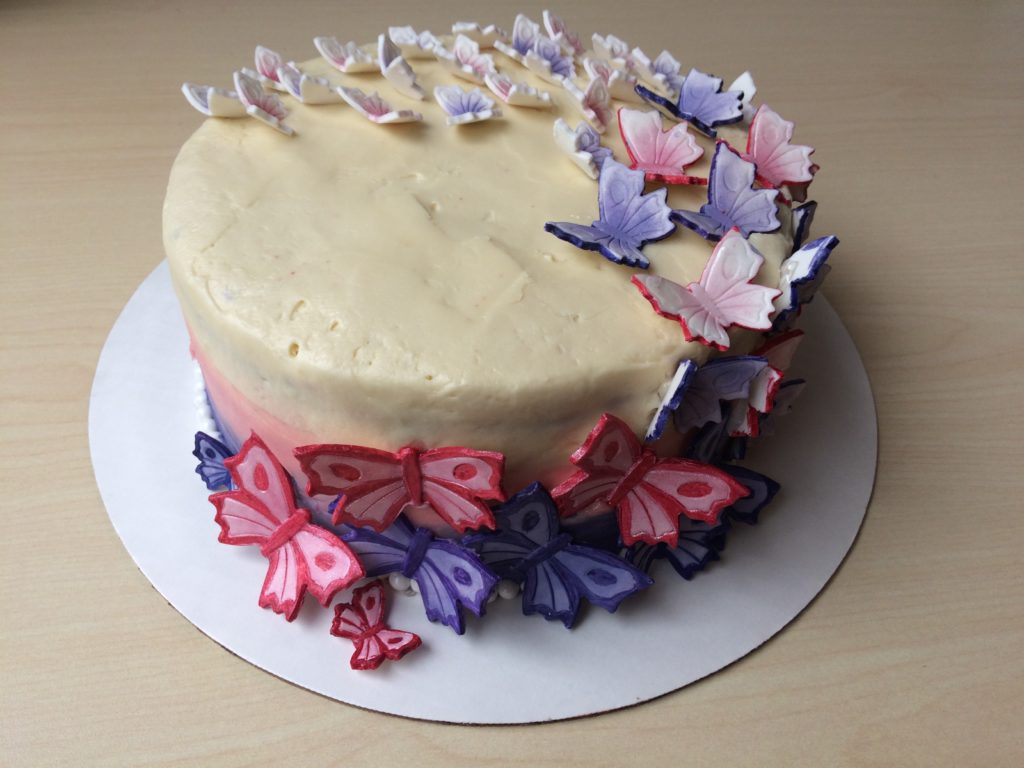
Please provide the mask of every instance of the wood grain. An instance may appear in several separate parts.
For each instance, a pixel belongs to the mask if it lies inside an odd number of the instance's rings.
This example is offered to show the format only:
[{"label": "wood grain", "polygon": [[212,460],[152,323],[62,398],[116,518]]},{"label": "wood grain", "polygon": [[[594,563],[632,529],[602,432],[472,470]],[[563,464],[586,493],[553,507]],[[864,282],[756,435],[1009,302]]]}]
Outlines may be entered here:
[{"label": "wood grain", "polygon": [[[760,650],[711,678],[649,704],[598,717],[530,727],[453,727],[405,720],[350,708],[283,683],[225,652],[179,616],[136,570],[106,518],[92,478],[86,432],[88,393],[99,350],[117,314],[140,281],[161,260],[160,215],[165,180],[175,152],[199,121],[176,92],[181,80],[223,83],[259,41],[294,56],[311,55],[316,33],[370,39],[388,22],[440,27],[454,19],[480,17],[484,6],[467,3],[286,3],[8,2],[0,5],[0,45],[5,61],[0,118],[0,427],[0,474],[5,522],[0,540],[0,765],[221,766],[300,764],[489,766],[748,765],[913,766],[1020,765],[1024,754],[1024,616],[1022,469],[1024,338],[1024,194],[1021,131],[1024,126],[1024,8],[1017,2],[710,3],[563,1],[560,12],[584,31],[612,31],[653,53],[666,46],[685,62],[729,77],[751,68],[767,101],[798,124],[798,138],[818,147],[817,232],[838,232],[843,240],[827,292],[858,344],[873,382],[882,432],[878,481],[868,518],[853,552],[825,591],[794,624]],[[487,17],[510,25],[516,9],[540,16],[537,2],[488,4]]]}]

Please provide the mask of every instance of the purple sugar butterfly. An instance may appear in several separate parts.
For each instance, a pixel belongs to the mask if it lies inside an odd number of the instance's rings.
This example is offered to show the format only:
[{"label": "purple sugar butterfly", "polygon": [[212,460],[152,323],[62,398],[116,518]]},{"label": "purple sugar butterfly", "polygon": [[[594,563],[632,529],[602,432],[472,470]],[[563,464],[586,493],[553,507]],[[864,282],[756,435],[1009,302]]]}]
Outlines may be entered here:
[{"label": "purple sugar butterfly", "polygon": [[817,239],[802,246],[781,264],[780,275],[781,302],[773,324],[774,330],[785,330],[799,311],[801,306],[811,300],[830,270],[827,260],[839,241],[836,236],[825,236]]},{"label": "purple sugar butterfly", "polygon": [[540,28],[538,24],[523,14],[518,14],[514,22],[511,43],[498,39],[494,40],[494,47],[525,67],[526,57],[533,47],[535,41],[540,34]]},{"label": "purple sugar butterfly", "polygon": [[538,34],[535,39],[531,48],[525,56],[525,65],[528,69],[539,77],[550,82],[558,82],[564,79],[571,79],[575,74],[572,56],[563,55],[561,44],[546,36]]},{"label": "purple sugar butterfly", "polygon": [[663,559],[668,561],[672,567],[682,578],[689,580],[711,562],[718,559],[718,550],[723,546],[727,525],[724,520],[714,525],[684,517],[680,519],[681,525],[677,544],[674,548],[662,542],[654,545],[639,542],[621,550],[621,556],[644,572],[649,574],[655,560]]},{"label": "purple sugar butterfly", "polygon": [[508,500],[495,514],[498,525],[497,532],[472,534],[463,541],[476,548],[484,562],[503,577],[523,583],[522,609],[525,615],[540,613],[548,620],[561,620],[566,628],[571,628],[577,620],[582,597],[612,613],[625,598],[651,585],[653,581],[642,572],[611,553],[572,543],[569,533],[559,533],[557,508],[549,493],[538,483],[534,483]]},{"label": "purple sugar butterfly", "polygon": [[434,87],[434,96],[436,100],[447,114],[447,124],[451,126],[484,121],[492,118],[501,116],[501,110],[495,107],[495,102],[483,94],[479,87],[467,92],[455,85],[446,87],[440,86]]},{"label": "purple sugar butterfly", "polygon": [[708,188],[708,203],[703,205],[699,212],[676,209],[672,211],[672,219],[711,241],[718,241],[733,227],[738,228],[745,239],[755,232],[772,232],[780,227],[775,200],[778,193],[774,190],[753,188],[755,169],[754,165],[744,160],[724,142],[718,142],[712,160]]},{"label": "purple sugar butterfly", "polygon": [[802,246],[809,236],[817,206],[817,202],[812,200],[802,204],[793,208],[792,213],[792,252],[796,251]]},{"label": "purple sugar butterfly", "polygon": [[710,422],[719,422],[722,418],[721,402],[748,398],[751,385],[757,375],[769,365],[766,358],[753,355],[739,355],[714,359],[699,368],[691,378],[679,407],[675,410],[674,419],[677,429],[681,432],[694,428],[698,428]]},{"label": "purple sugar butterfly", "polygon": [[730,461],[743,459],[746,451],[747,438],[734,438],[729,434],[728,421],[724,414],[721,414],[717,421],[711,421],[704,425],[690,443],[685,452],[685,457],[706,464],[717,464],[724,461]]},{"label": "purple sugar butterfly", "polygon": [[610,158],[603,162],[599,178],[599,219],[588,226],[567,222],[549,222],[544,225],[546,231],[582,249],[597,251],[610,261],[632,267],[647,268],[650,263],[640,250],[645,244],[665,238],[674,230],[666,200],[667,190],[659,189],[649,194],[644,194],[644,172],[631,170]]},{"label": "purple sugar butterfly", "polygon": [[704,134],[712,138],[716,136],[715,126],[740,122],[743,117],[743,93],[739,91],[722,92],[722,80],[692,68],[681,84],[677,101],[675,102],[641,85],[636,86],[637,93],[649,102],[665,111],[676,119],[687,121]]},{"label": "purple sugar butterfly", "polygon": [[698,365],[695,361],[686,359],[679,363],[667,390],[645,434],[645,442],[655,441],[661,437],[670,417],[681,405],[693,378],[698,369]]},{"label": "purple sugar butterfly", "polygon": [[465,630],[462,607],[482,617],[488,598],[499,579],[480,560],[475,553],[452,540],[435,538],[428,529],[415,528],[400,518],[382,533],[363,527],[345,527],[342,538],[356,554],[369,577],[398,573],[417,582],[428,620],[439,621],[461,635]]},{"label": "purple sugar butterfly", "polygon": [[725,520],[750,524],[755,524],[761,511],[770,503],[781,488],[779,483],[767,476],[745,467],[728,464],[723,464],[718,466],[750,491],[750,495],[739,499],[722,513]]},{"label": "purple sugar butterfly", "polygon": [[200,461],[194,470],[202,479],[208,489],[212,491],[224,488],[233,489],[234,485],[229,471],[224,464],[224,460],[231,457],[233,453],[225,444],[213,437],[201,431],[197,431],[195,435],[195,446],[192,453]]}]

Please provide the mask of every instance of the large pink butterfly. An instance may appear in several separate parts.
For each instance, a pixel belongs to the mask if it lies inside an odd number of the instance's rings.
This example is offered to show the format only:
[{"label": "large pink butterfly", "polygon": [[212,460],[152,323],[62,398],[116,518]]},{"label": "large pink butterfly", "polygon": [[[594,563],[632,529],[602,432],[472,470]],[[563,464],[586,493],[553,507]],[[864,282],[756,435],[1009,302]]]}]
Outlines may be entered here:
[{"label": "large pink butterfly", "polygon": [[676,320],[680,323],[687,341],[698,340],[721,351],[728,350],[730,342],[727,329],[734,325],[753,330],[767,330],[772,326],[769,317],[774,309],[773,300],[782,293],[777,289],[751,283],[763,264],[763,258],[742,235],[738,229],[732,228],[716,245],[699,281],[685,286],[656,275],[633,275],[632,281],[660,315]]},{"label": "large pink butterfly", "polygon": [[644,171],[646,180],[674,184],[707,185],[708,179],[686,175],[683,170],[702,156],[705,150],[696,143],[685,122],[678,123],[668,130],[663,132],[661,115],[656,110],[645,111],[622,108],[618,110],[619,130],[631,161],[631,168]]},{"label": "large pink butterfly", "polygon": [[334,512],[334,523],[370,527],[381,533],[391,525],[406,506],[427,504],[447,523],[459,532],[482,527],[494,528],[494,518],[485,500],[503,501],[505,497],[500,487],[505,457],[500,453],[451,447],[421,451],[412,447],[404,447],[397,453],[354,445],[311,445],[296,449],[295,454],[309,480],[309,494],[342,494]]},{"label": "large pink butterfly", "polygon": [[791,144],[794,127],[793,123],[785,120],[763,103],[755,113],[749,129],[746,152],[740,156],[756,165],[756,180],[765,187],[774,188],[785,186],[806,192],[806,187],[812,180],[817,168],[809,158],[814,151],[810,146]]},{"label": "large pink butterfly", "polygon": [[380,582],[376,581],[353,591],[351,602],[338,604],[335,608],[335,616],[330,630],[332,635],[353,640],[356,648],[350,660],[350,665],[354,670],[375,670],[385,659],[395,661],[421,645],[421,638],[414,633],[389,628],[384,622],[385,592]]},{"label": "large pink butterfly", "polygon": [[236,486],[235,490],[214,494],[209,498],[216,508],[215,520],[221,527],[220,542],[235,545],[256,544],[269,560],[269,566],[258,604],[281,614],[290,622],[297,616],[306,588],[326,607],[336,593],[364,576],[364,570],[349,547],[330,532],[311,523],[309,512],[296,507],[287,474],[255,432],[245,443],[238,454],[224,461]]},{"label": "large pink butterfly", "polygon": [[715,524],[722,510],[750,492],[718,468],[687,459],[658,459],[652,451],[643,447],[629,426],[615,416],[605,413],[571,460],[581,470],[553,489],[552,494],[563,517],[572,516],[599,502],[616,509],[621,536],[626,546],[641,541],[652,544],[663,541],[673,548],[678,540],[680,516]]}]

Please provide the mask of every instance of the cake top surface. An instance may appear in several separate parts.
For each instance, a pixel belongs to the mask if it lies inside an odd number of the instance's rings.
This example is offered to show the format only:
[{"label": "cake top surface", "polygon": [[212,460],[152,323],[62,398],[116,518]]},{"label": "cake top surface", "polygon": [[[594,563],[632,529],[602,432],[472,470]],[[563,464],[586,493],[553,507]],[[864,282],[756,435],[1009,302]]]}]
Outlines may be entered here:
[{"label": "cake top surface", "polygon": [[[506,390],[585,387],[587,378],[623,377],[623,387],[637,371],[657,404],[657,382],[666,383],[679,358],[706,359],[708,347],[685,341],[678,324],[659,316],[629,281],[635,271],[556,238],[544,230],[545,221],[567,221],[586,225],[598,218],[598,184],[575,167],[552,139],[552,123],[560,117],[573,126],[583,121],[570,91],[541,80],[503,54],[492,51],[498,70],[551,95],[550,109],[527,109],[501,104],[501,118],[453,128],[430,94],[437,85],[473,88],[430,59],[410,62],[428,99],[420,102],[397,93],[379,74],[341,74],[321,58],[300,64],[302,71],[327,78],[332,84],[379,91],[395,108],[421,111],[423,121],[399,125],[375,125],[346,104],[306,105],[286,97],[291,138],[252,120],[206,120],[184,145],[173,167],[164,210],[164,243],[175,277],[237,336],[237,343],[263,343],[299,371],[312,369],[371,382],[417,381],[441,391],[472,387],[493,388],[497,402]],[[685,284],[698,280],[714,245],[680,226],[668,238],[645,246],[651,273]],[[766,260],[756,282],[777,286],[780,264],[790,250],[788,213],[780,206],[781,230],[749,239]],[[704,186],[669,186],[668,205],[697,211],[707,198]],[[614,121],[600,139],[619,162],[630,162]],[[691,130],[705,154],[687,172],[706,177],[715,143]],[[720,131],[737,147],[745,142],[745,126]],[[736,349],[743,351],[742,330],[733,329]],[[651,108],[614,101],[612,107]],[[581,67],[576,83],[587,86]]]}]

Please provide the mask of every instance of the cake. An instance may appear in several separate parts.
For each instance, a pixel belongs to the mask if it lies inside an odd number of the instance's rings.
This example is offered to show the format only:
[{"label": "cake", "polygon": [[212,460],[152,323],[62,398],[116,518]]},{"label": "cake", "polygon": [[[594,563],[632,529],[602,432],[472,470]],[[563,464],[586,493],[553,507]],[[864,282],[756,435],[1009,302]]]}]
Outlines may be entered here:
[{"label": "cake", "polygon": [[[302,602],[302,578],[325,605],[360,576],[393,573],[400,589],[418,584],[430,617],[463,631],[460,605],[480,614],[490,593],[516,594],[525,581],[524,610],[573,624],[581,596],[610,610],[647,585],[651,558],[668,557],[687,578],[708,560],[730,519],[752,519],[778,488],[771,480],[730,463],[760,430],[775,402],[789,400],[801,384],[783,378],[800,333],[789,326],[825,274],[835,237],[805,243],[815,204],[803,202],[815,170],[808,147],[791,144],[792,126],[767,107],[752,105],[753,81],[744,73],[731,88],[695,69],[684,75],[668,52],[652,59],[613,36],[594,35],[589,51],[555,14],[545,13],[542,26],[520,14],[511,31],[460,22],[449,36],[392,27],[372,46],[316,38],[320,57],[297,64],[257,47],[256,70],[235,73],[235,91],[185,84],[185,94],[208,118],[184,145],[171,170],[163,216],[166,254],[215,426],[196,437],[199,470],[211,490],[226,543],[259,543],[273,565],[260,602],[293,618]],[[232,531],[225,509],[266,509],[266,493],[285,506],[258,542]],[[312,537],[354,557],[347,570],[331,555],[332,579],[316,581],[295,537]],[[422,570],[456,563],[474,563],[462,593],[447,578],[430,606]],[[291,585],[272,584],[276,559],[299,562]],[[565,582],[546,603],[536,594],[538,580]],[[676,552],[685,541],[699,542],[691,569]],[[417,562],[393,554],[417,550]]]}]

